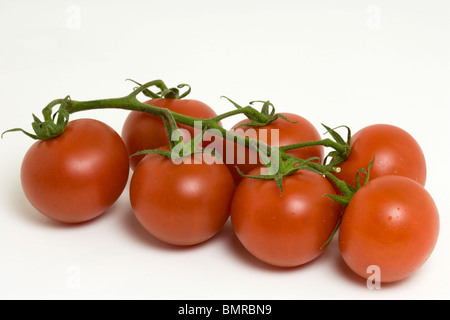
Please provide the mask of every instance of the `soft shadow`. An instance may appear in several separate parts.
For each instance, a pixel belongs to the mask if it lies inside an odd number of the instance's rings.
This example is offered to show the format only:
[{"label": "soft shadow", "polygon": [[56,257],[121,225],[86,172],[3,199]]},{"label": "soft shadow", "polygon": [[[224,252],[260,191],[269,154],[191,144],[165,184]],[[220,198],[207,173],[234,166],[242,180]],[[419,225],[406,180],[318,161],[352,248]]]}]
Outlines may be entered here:
[{"label": "soft shadow", "polygon": [[227,239],[227,246],[228,250],[232,256],[238,261],[243,264],[248,265],[249,267],[268,272],[286,273],[295,272],[308,268],[312,268],[324,258],[324,254],[309,262],[298,266],[288,267],[283,267],[271,265],[267,263],[260,260],[252,255],[241,243],[234,232],[231,223],[227,221],[227,224],[224,228],[228,235],[226,241]]},{"label": "soft shadow", "polygon": [[[369,290],[367,286],[367,279],[360,276],[351,270],[347,265],[345,261],[340,253],[335,257],[334,262],[336,267],[335,270],[337,271],[338,275],[344,278],[351,283],[356,286]],[[402,285],[410,280],[413,275],[412,276],[404,279],[393,282],[382,282],[380,286],[382,290],[386,290],[395,288]],[[379,290],[374,290],[377,291]]]},{"label": "soft shadow", "polygon": [[366,286],[366,280],[355,273],[348,267],[343,258],[340,255],[336,257],[335,262],[336,269],[335,269],[340,277],[344,278],[351,283],[352,283],[357,286]]},{"label": "soft shadow", "polygon": [[66,227],[70,227],[73,225],[66,224],[53,220],[42,214],[31,205],[28,200],[25,196],[20,186],[15,186],[10,189],[10,195],[8,198],[11,202],[11,207],[14,214],[17,218],[24,220],[28,223],[31,223],[41,227],[62,228]]},{"label": "soft shadow", "polygon": [[135,216],[131,208],[129,208],[122,217],[123,221],[123,225],[125,230],[132,239],[141,244],[145,246],[160,250],[169,251],[183,251],[194,250],[200,248],[213,240],[216,236],[208,240],[198,244],[192,245],[175,245],[164,242],[155,237],[143,228]]},{"label": "soft shadow", "polygon": [[115,210],[116,203],[114,204],[99,216],[95,218],[85,222],[77,223],[67,223],[54,220],[44,215],[34,208],[28,200],[19,185],[19,186],[12,188],[11,187],[9,199],[11,200],[11,206],[12,210],[17,217],[29,223],[35,224],[36,226],[50,228],[55,228],[59,229],[64,228],[70,229],[77,228],[91,224],[100,221],[108,216],[110,212]]}]

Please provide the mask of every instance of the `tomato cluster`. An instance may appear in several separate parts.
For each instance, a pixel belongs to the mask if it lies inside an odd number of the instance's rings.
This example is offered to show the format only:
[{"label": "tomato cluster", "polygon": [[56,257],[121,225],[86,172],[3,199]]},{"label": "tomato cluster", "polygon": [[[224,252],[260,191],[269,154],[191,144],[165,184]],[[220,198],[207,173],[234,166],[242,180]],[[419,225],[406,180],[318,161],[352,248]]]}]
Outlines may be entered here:
[{"label": "tomato cluster", "polygon": [[[391,125],[376,124],[364,128],[351,136],[349,147],[351,151],[345,158],[333,165],[332,176],[302,167],[282,176],[281,184],[270,178],[270,169],[256,156],[257,161],[250,161],[257,151],[247,147],[244,154],[237,152],[241,144],[221,137],[215,137],[223,147],[218,153],[193,152],[179,163],[167,156],[170,146],[166,123],[160,118],[141,111],[131,111],[124,123],[121,136],[106,124],[96,120],[82,119],[71,121],[59,137],[34,143],[26,154],[22,165],[21,178],[25,195],[37,210],[50,218],[67,223],[78,223],[90,220],[105,212],[122,194],[131,171],[129,197],[134,214],[144,229],[160,240],[175,245],[193,245],[206,241],[218,233],[229,218],[235,234],[245,249],[258,259],[268,264],[281,267],[295,267],[312,261],[323,253],[332,236],[338,231],[340,252],[348,267],[363,278],[370,278],[369,267],[376,266],[381,270],[381,281],[387,282],[400,280],[410,275],[424,264],[433,251],[439,232],[439,215],[434,201],[425,189],[426,171],[425,157],[418,143],[408,132]],[[264,135],[264,143],[275,148],[303,142],[318,141],[321,137],[316,128],[306,119],[297,114],[283,113],[268,123],[256,125],[249,120],[238,122],[231,130],[258,140]],[[170,110],[175,113],[201,119],[211,119],[217,116],[214,110],[200,100],[159,98],[148,100],[146,104]],[[326,163],[325,146],[318,144],[286,150],[286,154],[319,165]],[[133,156],[136,152],[153,148],[162,152]],[[347,192],[341,190],[335,181],[344,181]],[[191,127],[179,123],[190,134],[195,133]],[[348,201],[344,205],[335,200],[345,196]],[[277,132],[276,141],[270,138],[272,132]]]}]

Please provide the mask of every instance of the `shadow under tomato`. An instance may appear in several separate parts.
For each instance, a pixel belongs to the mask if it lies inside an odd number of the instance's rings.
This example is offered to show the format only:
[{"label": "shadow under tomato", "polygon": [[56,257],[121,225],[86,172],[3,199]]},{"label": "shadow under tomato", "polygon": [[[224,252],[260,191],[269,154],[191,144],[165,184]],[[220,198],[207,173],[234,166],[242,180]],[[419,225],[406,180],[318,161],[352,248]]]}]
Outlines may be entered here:
[{"label": "shadow under tomato", "polygon": [[321,255],[315,259],[307,263],[298,266],[288,267],[282,267],[269,264],[262,261],[253,256],[241,243],[235,234],[232,228],[231,223],[228,222],[227,230],[229,234],[228,239],[228,249],[232,256],[241,262],[249,266],[263,271],[272,272],[282,272],[286,273],[293,272],[298,272],[303,269],[310,268],[314,267],[317,263],[321,263],[324,258],[325,252]]},{"label": "shadow under tomato", "polygon": [[135,216],[131,208],[123,215],[123,225],[127,233],[136,241],[146,246],[156,249],[167,251],[181,251],[194,250],[206,245],[215,239],[220,233],[216,235],[208,240],[198,244],[192,245],[175,245],[164,242],[155,237],[147,231],[141,225]]},{"label": "shadow under tomato", "polygon": [[30,204],[25,196],[19,187],[14,189],[14,191],[11,191],[9,199],[11,199],[11,204],[14,213],[18,218],[26,220],[30,223],[44,227],[61,229],[62,228],[76,228],[88,225],[96,222],[106,218],[112,210],[114,211],[117,203],[114,204],[104,212],[100,215],[93,219],[84,222],[78,223],[68,223],[57,221],[46,216],[41,213]]},{"label": "shadow under tomato", "polygon": [[76,224],[67,224],[53,220],[44,215],[37,210],[30,204],[25,196],[22,191],[19,184],[18,188],[13,188],[10,194],[9,199],[11,199],[11,205],[13,209],[15,216],[21,219],[27,220],[27,222],[35,224],[41,226],[58,228],[58,227],[62,228],[67,227],[72,227]]},{"label": "shadow under tomato", "polygon": [[[370,290],[367,284],[367,279],[365,279],[353,272],[347,265],[345,261],[340,254],[338,245],[336,242],[337,249],[337,253],[333,259],[335,264],[336,276],[344,278],[350,283],[361,288],[366,290]],[[381,289],[385,289],[394,288],[410,280],[410,278],[415,275],[411,275],[413,276],[398,281],[392,282],[382,282],[380,286]],[[373,291],[379,291],[378,289]]]}]

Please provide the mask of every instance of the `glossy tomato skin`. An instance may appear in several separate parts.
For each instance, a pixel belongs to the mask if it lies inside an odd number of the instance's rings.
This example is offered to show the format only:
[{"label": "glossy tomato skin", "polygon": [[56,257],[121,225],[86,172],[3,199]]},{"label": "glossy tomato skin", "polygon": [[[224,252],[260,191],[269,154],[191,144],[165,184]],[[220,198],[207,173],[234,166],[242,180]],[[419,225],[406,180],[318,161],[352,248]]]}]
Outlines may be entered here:
[{"label": "glossy tomato skin", "polygon": [[[328,180],[319,175],[308,171],[301,170],[283,179],[283,196],[274,180],[264,180],[248,178],[244,178],[236,189],[231,208],[231,220],[233,229],[237,237],[244,247],[256,258],[268,264],[281,267],[295,267],[314,260],[325,250],[320,248],[327,240],[337,224],[340,217],[340,206],[324,194],[334,194],[334,190]],[[259,168],[251,172],[258,174]]]},{"label": "glossy tomato skin", "polygon": [[360,169],[366,169],[375,156],[375,161],[370,170],[370,178],[373,179],[385,175],[395,175],[404,176],[412,179],[425,186],[426,178],[426,164],[424,155],[420,146],[414,138],[406,131],[396,126],[384,124],[376,124],[365,127],[352,135],[351,152],[347,160],[338,165],[342,170],[334,175],[338,178],[345,181],[354,187],[356,172]]},{"label": "glossy tomato skin", "polygon": [[423,265],[432,253],[438,238],[439,228],[439,215],[434,201],[422,185],[408,178],[400,176],[383,176],[373,180],[356,192],[345,211],[339,232],[339,245],[342,256],[347,265],[358,275],[366,279],[373,274],[368,272],[368,267],[373,266],[379,267],[382,282],[394,282],[408,277]]},{"label": "glossy tomato skin", "polygon": [[104,123],[93,119],[80,119],[69,122],[64,132],[60,136],[50,140],[35,142],[26,153],[21,166],[21,181],[24,193],[31,204],[40,212],[50,218],[64,223],[78,223],[90,220],[100,215],[116,201],[123,191],[127,182],[129,171],[129,162],[127,150],[120,136],[110,127]]},{"label": "glossy tomato skin", "polygon": [[[169,141],[163,121],[160,118],[144,112],[135,111],[131,111],[124,123],[122,130],[122,137],[126,145],[130,155],[143,150],[156,149],[160,147],[169,145]],[[162,108],[166,108],[173,112],[202,119],[209,119],[217,115],[213,109],[206,104],[200,101],[191,99],[169,99],[161,98],[159,99],[154,99],[144,102],[147,104]],[[178,128],[187,130],[190,135],[185,137],[187,141],[194,137],[194,128],[186,125],[178,124]],[[139,155],[131,158],[131,168],[134,170],[139,162],[145,156]]]},{"label": "glossy tomato skin", "polygon": [[[254,139],[260,140],[269,145],[277,147],[303,142],[321,140],[320,135],[316,128],[306,119],[298,115],[290,113],[281,113],[295,124],[280,118],[278,118],[267,126],[258,127],[244,126],[240,126],[250,121],[247,119],[243,120],[234,125],[231,130],[238,134]],[[252,170],[263,165],[260,159],[255,151],[247,149],[240,145],[229,140],[226,140],[224,158],[237,184],[243,179],[236,169],[236,165],[242,173],[246,174]],[[319,157],[318,163],[322,161],[324,154],[324,150],[323,146],[312,146],[310,147],[300,148],[288,151],[287,153],[302,159],[307,159],[313,157]],[[278,131],[278,135],[272,135],[272,131]],[[278,140],[273,141],[272,137]]]},{"label": "glossy tomato skin", "polygon": [[175,164],[171,159],[155,154],[147,155],[138,165],[133,174],[130,185],[130,200],[135,216],[144,229],[158,239],[169,244],[184,246],[193,245],[206,241],[219,232],[229,217],[229,211],[231,200],[235,187],[234,182],[226,166],[222,163],[207,164],[218,160],[205,153],[202,163],[194,163],[194,159],[189,163]]}]

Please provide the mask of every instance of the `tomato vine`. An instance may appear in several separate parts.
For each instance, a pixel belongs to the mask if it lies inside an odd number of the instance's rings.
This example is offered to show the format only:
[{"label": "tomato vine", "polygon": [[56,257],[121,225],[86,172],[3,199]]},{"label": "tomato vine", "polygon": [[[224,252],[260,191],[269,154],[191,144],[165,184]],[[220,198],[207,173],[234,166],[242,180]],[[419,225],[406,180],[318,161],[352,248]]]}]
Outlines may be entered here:
[{"label": "tomato vine", "polygon": [[[251,176],[252,178],[267,179],[274,179],[283,193],[282,178],[300,169],[312,171],[325,176],[334,182],[342,192],[341,196],[331,196],[334,200],[344,205],[348,203],[354,193],[351,186],[335,177],[334,173],[339,171],[338,164],[346,159],[350,153],[350,130],[347,126],[349,137],[345,140],[333,129],[324,125],[327,133],[331,134],[333,139],[328,138],[320,140],[298,143],[277,147],[269,145],[261,141],[237,134],[222,127],[219,123],[223,119],[243,113],[250,121],[249,126],[263,126],[279,118],[290,121],[288,118],[276,113],[273,104],[268,101],[252,101],[244,108],[225,96],[235,107],[236,109],[221,114],[209,119],[203,119],[187,116],[139,101],[137,97],[141,93],[148,97],[153,98],[182,99],[190,93],[191,87],[186,84],[179,85],[175,88],[168,88],[162,80],[154,80],[143,84],[130,80],[138,85],[131,93],[123,97],[81,101],[73,100],[69,96],[51,101],[42,111],[44,122],[33,114],[34,121],[32,124],[34,135],[20,128],[11,129],[4,132],[21,131],[33,139],[48,140],[55,138],[62,134],[69,120],[69,115],[78,112],[96,109],[120,109],[143,112],[162,118],[170,137],[177,128],[177,123],[193,127],[200,122],[203,132],[212,129],[216,130],[224,137],[257,152],[264,158],[269,170],[275,162],[277,170],[269,171],[268,175]],[[318,159],[301,159],[288,154],[287,152],[294,149],[320,145],[334,149],[325,158],[332,158],[331,162],[318,163],[314,161]],[[170,157],[171,155],[168,151],[158,150],[145,150],[139,153],[156,153]],[[193,151],[197,142],[194,137],[183,150]],[[264,104],[260,112],[251,105],[257,102]],[[171,150],[177,144],[181,142],[181,138],[177,141],[170,141]],[[156,87],[160,92],[151,91],[151,87]],[[52,114],[53,108],[59,105],[58,110]],[[180,89],[187,87],[186,92],[180,93]],[[260,150],[260,148],[267,152],[267,157]],[[186,156],[186,153],[179,156]]]}]

